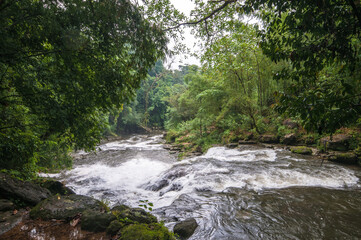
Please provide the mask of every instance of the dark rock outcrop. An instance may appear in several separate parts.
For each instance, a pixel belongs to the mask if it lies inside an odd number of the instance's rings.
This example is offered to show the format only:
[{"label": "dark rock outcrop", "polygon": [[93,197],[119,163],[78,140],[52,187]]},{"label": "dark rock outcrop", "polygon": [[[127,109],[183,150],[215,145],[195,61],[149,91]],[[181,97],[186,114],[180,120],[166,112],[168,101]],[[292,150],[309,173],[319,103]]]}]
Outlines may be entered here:
[{"label": "dark rock outcrop", "polygon": [[350,164],[354,165],[358,164],[359,159],[358,159],[357,155],[351,152],[337,153],[336,152],[334,153],[328,157],[328,160],[331,161],[343,164]]},{"label": "dark rock outcrop", "polygon": [[327,150],[344,151],[350,150],[349,149],[350,142],[352,138],[350,135],[344,134],[338,134],[331,137],[325,137],[321,139],[321,144],[326,146]]},{"label": "dark rock outcrop", "polygon": [[297,137],[295,133],[290,133],[292,134],[288,134],[283,137],[282,136],[281,143],[287,145],[292,145],[297,143]]},{"label": "dark rock outcrop", "polygon": [[19,180],[8,175],[4,173],[0,173],[0,197],[7,199],[12,199],[10,198],[19,199],[26,203],[31,205],[35,205],[47,198],[51,196],[50,191],[46,189],[41,187],[38,185],[31,182],[27,182]]},{"label": "dark rock outcrop", "polygon": [[62,183],[58,181],[50,180],[48,180],[43,183],[42,182],[42,186],[50,191],[53,195],[57,194],[64,195],[68,195],[75,194],[75,192],[69,188],[67,187]]},{"label": "dark rock outcrop", "polygon": [[112,213],[102,212],[92,210],[88,209],[89,210],[84,211],[81,218],[81,228],[84,230],[94,232],[102,232],[106,230],[112,221],[116,220],[116,218]]},{"label": "dark rock outcrop", "polygon": [[183,240],[187,239],[192,236],[198,225],[195,219],[194,218],[190,218],[176,224],[173,229],[174,233],[179,235],[180,239]]},{"label": "dark rock outcrop", "polygon": [[279,143],[279,140],[277,136],[270,134],[266,135],[262,135],[259,137],[259,141],[263,143],[267,143],[272,144]]},{"label": "dark rock outcrop", "polygon": [[30,217],[34,219],[50,220],[53,219],[69,221],[79,214],[89,209],[96,211],[101,211],[102,209],[101,205],[99,201],[87,196],[77,195],[73,194],[68,196],[53,196],[41,202],[30,211]]},{"label": "dark rock outcrop", "polygon": [[14,209],[14,205],[11,201],[4,199],[0,199],[0,211],[7,211],[12,210]]}]

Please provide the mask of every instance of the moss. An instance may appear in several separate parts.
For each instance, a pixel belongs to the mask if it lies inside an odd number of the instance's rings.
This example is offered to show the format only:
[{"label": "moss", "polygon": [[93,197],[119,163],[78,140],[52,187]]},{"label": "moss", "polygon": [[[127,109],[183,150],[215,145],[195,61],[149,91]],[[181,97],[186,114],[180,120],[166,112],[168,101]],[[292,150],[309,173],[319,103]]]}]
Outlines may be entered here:
[{"label": "moss", "polygon": [[126,227],[121,230],[121,235],[120,240],[175,240],[174,234],[167,229],[166,227],[161,224],[155,223],[151,224],[136,224],[130,225]]},{"label": "moss", "polygon": [[291,152],[304,155],[312,155],[312,149],[307,147],[300,146],[298,147],[293,147],[291,148]]},{"label": "moss", "polygon": [[359,160],[355,154],[351,152],[347,152],[343,153],[336,153],[328,159],[331,161],[338,162],[336,163],[351,164],[358,164]]},{"label": "moss", "polygon": [[117,234],[120,229],[124,227],[125,224],[118,221],[119,220],[115,220],[111,222],[106,230],[106,233],[112,236]]}]

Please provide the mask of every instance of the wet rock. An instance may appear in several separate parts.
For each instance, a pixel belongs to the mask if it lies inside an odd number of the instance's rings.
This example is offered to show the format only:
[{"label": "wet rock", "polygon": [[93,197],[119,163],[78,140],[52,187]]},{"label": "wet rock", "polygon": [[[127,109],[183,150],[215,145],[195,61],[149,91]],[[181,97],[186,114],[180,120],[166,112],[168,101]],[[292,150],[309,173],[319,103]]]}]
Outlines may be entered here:
[{"label": "wet rock", "polygon": [[4,173],[0,173],[0,197],[8,199],[13,198],[18,199],[32,205],[35,205],[41,201],[51,196],[50,190],[43,188],[38,185],[31,182],[27,182],[16,179]]},{"label": "wet rock", "polygon": [[346,151],[350,149],[349,148],[350,142],[352,138],[350,135],[344,134],[339,134],[332,136],[332,139],[329,135],[329,137],[325,137],[321,139],[321,144],[326,146],[328,150],[342,151]]},{"label": "wet rock", "polygon": [[84,230],[94,232],[102,232],[106,230],[112,221],[116,220],[116,217],[111,213],[102,212],[91,210],[87,210],[83,212],[81,219],[81,228]]},{"label": "wet rock", "polygon": [[0,211],[7,211],[12,210],[14,209],[14,205],[11,201],[4,199],[0,199]]},{"label": "wet rock", "polygon": [[164,179],[161,180],[150,186],[146,187],[146,190],[157,191],[158,191],[169,185],[169,184],[168,180]]},{"label": "wet rock", "polygon": [[194,218],[190,218],[180,222],[175,225],[173,230],[175,234],[178,234],[181,240],[187,239],[192,236],[198,225],[195,219]]},{"label": "wet rock", "polygon": [[290,119],[287,119],[283,121],[283,125],[291,129],[297,129],[299,127],[298,123],[297,123],[294,121]]},{"label": "wet rock", "polygon": [[297,143],[297,137],[295,133],[290,133],[292,134],[288,134],[284,136],[281,140],[281,143],[288,145],[292,145]]},{"label": "wet rock", "polygon": [[229,148],[234,148],[238,147],[238,143],[230,143],[225,146]]},{"label": "wet rock", "polygon": [[291,149],[291,152],[304,155],[312,155],[312,149],[307,147],[301,146],[297,147],[293,147],[289,148]]},{"label": "wet rock", "polygon": [[53,219],[69,221],[79,214],[89,209],[101,212],[102,208],[99,201],[87,196],[77,195],[73,194],[68,196],[53,196],[41,202],[30,211],[30,217],[34,219],[50,220]]},{"label": "wet rock", "polygon": [[148,224],[151,223],[155,223],[157,222],[157,218],[144,210],[145,209],[137,208],[131,208],[124,205],[120,205],[112,208],[111,212],[117,216],[117,218],[123,218],[123,219],[127,218],[132,221],[140,223],[144,223]]},{"label": "wet rock", "polygon": [[354,165],[358,164],[358,160],[359,160],[355,153],[350,152],[338,153],[334,152],[336,153],[334,153],[328,157],[328,160],[331,161],[344,164],[350,164]]},{"label": "wet rock", "polygon": [[62,183],[58,181],[50,180],[45,181],[47,182],[42,183],[42,186],[47,189],[54,195],[58,194],[63,195],[68,195],[75,194],[75,192],[69,188],[67,187]]},{"label": "wet rock", "polygon": [[13,211],[8,211],[4,212],[0,212],[0,234],[1,236],[4,232],[5,233],[13,228],[17,225],[22,221],[24,212],[22,211],[16,212],[16,214],[15,215]]},{"label": "wet rock", "polygon": [[278,137],[275,135],[269,134],[267,135],[262,135],[259,137],[259,141],[263,143],[272,143],[270,144],[278,143],[279,141]]}]

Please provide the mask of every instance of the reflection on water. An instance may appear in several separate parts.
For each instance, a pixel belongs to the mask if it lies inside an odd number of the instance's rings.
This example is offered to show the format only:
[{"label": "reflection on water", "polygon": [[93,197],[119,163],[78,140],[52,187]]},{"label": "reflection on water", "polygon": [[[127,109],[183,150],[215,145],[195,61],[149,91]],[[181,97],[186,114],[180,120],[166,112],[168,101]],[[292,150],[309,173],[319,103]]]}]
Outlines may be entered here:
[{"label": "reflection on water", "polygon": [[329,163],[320,167],[320,161],[311,157],[302,157],[281,149],[270,149],[257,146],[243,146],[237,149],[228,149],[224,147],[214,147],[202,156],[178,161],[163,148],[160,136],[135,136],[126,140],[113,142],[101,145],[96,153],[87,154],[83,153],[78,154],[73,170],[52,176],[64,181],[79,194],[90,195],[100,199],[106,199],[114,203],[122,203],[137,207],[139,200],[147,199],[155,205],[153,213],[163,219],[170,228],[178,221],[190,217],[195,217],[199,225],[192,239],[355,239],[361,238],[360,220],[361,216],[361,189],[359,168],[351,168]]}]

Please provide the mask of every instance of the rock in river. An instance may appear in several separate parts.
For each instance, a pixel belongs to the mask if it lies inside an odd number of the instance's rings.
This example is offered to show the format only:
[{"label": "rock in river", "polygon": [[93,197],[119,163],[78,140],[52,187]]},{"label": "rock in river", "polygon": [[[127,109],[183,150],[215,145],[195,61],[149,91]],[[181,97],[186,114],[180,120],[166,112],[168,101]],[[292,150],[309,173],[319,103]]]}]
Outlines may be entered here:
[{"label": "rock in river", "polygon": [[102,207],[99,201],[93,198],[81,195],[77,195],[73,194],[68,196],[59,196],[55,195],[41,202],[35,207],[30,211],[30,217],[34,219],[50,220],[53,219],[70,221],[72,219],[77,215],[84,212],[86,210],[91,209],[95,211],[101,211]]},{"label": "rock in river", "polygon": [[192,236],[192,235],[198,226],[197,222],[196,221],[194,218],[190,218],[176,224],[173,229],[174,233],[178,234],[181,240],[186,239],[187,239]]}]

